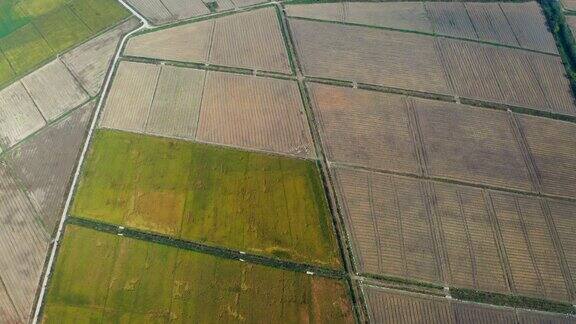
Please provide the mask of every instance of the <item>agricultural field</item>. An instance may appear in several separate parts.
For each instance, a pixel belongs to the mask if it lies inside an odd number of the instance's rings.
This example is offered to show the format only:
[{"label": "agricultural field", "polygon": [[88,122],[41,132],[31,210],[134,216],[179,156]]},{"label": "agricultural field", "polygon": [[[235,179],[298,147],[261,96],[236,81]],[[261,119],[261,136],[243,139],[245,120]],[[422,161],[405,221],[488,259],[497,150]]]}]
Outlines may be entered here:
[{"label": "agricultural field", "polygon": [[517,310],[505,307],[499,307],[456,301],[451,301],[444,298],[434,297],[413,293],[408,293],[365,285],[363,288],[367,296],[370,318],[376,323],[477,323],[481,324],[500,323],[518,324],[555,323],[563,324],[574,323],[574,319],[565,316],[526,310]]},{"label": "agricultural field", "polygon": [[[576,221],[567,219],[565,210],[558,208],[558,201],[541,199],[444,183],[434,182],[343,168],[334,168],[339,194],[357,258],[359,272],[413,279],[472,289],[502,293],[512,293],[569,302],[573,300],[570,269],[562,265],[565,254],[567,264],[573,265],[572,240],[565,234],[576,225]],[[561,251],[555,246],[557,231],[567,243],[561,244]]]},{"label": "agricultural field", "polygon": [[143,57],[157,59],[212,64],[288,74],[292,73],[276,10],[273,6],[265,8],[192,23],[135,36],[129,40],[124,54],[128,56]]},{"label": "agricultural field", "polygon": [[187,139],[195,139],[199,141],[254,150],[278,153],[302,157],[315,157],[313,145],[297,84],[292,81],[186,68],[163,65],[156,65],[130,62],[126,61],[121,63],[111,91],[109,95],[100,125],[101,127]]},{"label": "agricultural field", "polygon": [[39,221],[33,206],[20,186],[9,167],[4,161],[0,160],[0,246],[4,247],[0,251],[0,313],[2,321],[6,318],[14,317],[16,323],[27,321],[34,302],[38,283],[43,267],[46,252],[48,248],[49,236]]},{"label": "agricultural field", "polygon": [[127,2],[137,11],[152,22],[153,24],[158,25],[199,16],[209,14],[210,10],[204,5],[203,1],[199,0],[128,0]]},{"label": "agricultural field", "polygon": [[464,3],[460,2],[453,3],[449,2],[441,2],[435,3],[427,3],[426,8],[429,14],[431,20],[434,26],[434,30],[438,33],[444,35],[473,39],[477,37],[476,32],[468,14]]},{"label": "agricultural field", "polygon": [[73,112],[60,121],[42,130],[38,134],[6,154],[6,159],[10,164],[36,206],[42,223],[48,233],[53,233],[59,220],[71,179],[88,126],[96,102],[91,101]]},{"label": "agricultural field", "polygon": [[7,73],[0,74],[0,86],[5,85],[16,78],[25,74],[74,46],[79,44],[96,35],[105,29],[118,23],[129,16],[129,12],[122,7],[119,3],[113,0],[56,0],[52,1],[32,0],[22,1],[8,0],[1,3],[0,26],[0,65]]},{"label": "agricultural field", "polygon": [[337,268],[340,262],[327,204],[322,188],[319,171],[313,162],[167,139],[113,131],[97,131],[85,168],[71,213],[75,216],[156,232],[187,240],[241,250],[258,254]]},{"label": "agricultural field", "polygon": [[81,320],[127,322],[219,323],[224,322],[260,322],[264,319],[276,322],[353,323],[353,316],[345,285],[340,281],[226,259],[148,242],[125,238],[76,226],[68,225],[46,301],[43,323],[71,323]]}]

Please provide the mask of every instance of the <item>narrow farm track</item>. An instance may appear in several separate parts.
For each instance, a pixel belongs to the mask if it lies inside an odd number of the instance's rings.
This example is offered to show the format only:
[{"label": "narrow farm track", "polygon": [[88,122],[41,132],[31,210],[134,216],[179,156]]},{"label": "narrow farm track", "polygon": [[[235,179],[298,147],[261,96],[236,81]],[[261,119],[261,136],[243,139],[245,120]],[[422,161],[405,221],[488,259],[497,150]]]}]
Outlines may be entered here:
[{"label": "narrow farm track", "polygon": [[[69,210],[76,185],[78,181],[82,165],[91,142],[92,135],[95,129],[99,115],[106,97],[106,95],[102,95],[99,100],[80,156],[78,162],[73,178],[70,189],[62,214],[55,237],[52,244],[52,248],[46,266],[42,283],[34,312],[32,323],[38,323],[43,304],[44,299],[49,280],[51,275],[64,228],[66,218]],[[110,86],[120,55],[127,39],[134,33],[150,28],[150,25],[146,19],[128,5],[122,0],[118,0],[121,4],[142,22],[142,26],[124,35],[118,47],[111,65],[112,67],[109,71],[103,86],[103,94],[106,94]]]},{"label": "narrow farm track", "polygon": [[289,261],[221,247],[209,245],[191,241],[174,238],[169,236],[151,233],[132,228],[127,228],[120,226],[103,223],[98,221],[82,219],[74,217],[67,218],[67,224],[73,224],[100,231],[140,240],[174,247],[179,249],[183,249],[211,255],[224,258],[257,264],[271,267],[316,275],[329,278],[342,279],[346,274],[338,270],[301,263]]}]

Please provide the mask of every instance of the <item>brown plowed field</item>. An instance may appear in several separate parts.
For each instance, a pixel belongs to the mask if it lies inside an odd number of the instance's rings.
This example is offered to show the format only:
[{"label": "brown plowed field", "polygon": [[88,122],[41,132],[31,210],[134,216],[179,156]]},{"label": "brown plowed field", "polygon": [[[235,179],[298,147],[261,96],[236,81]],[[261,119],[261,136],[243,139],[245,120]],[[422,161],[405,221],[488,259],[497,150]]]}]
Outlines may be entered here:
[{"label": "brown plowed field", "polygon": [[522,115],[518,117],[520,127],[523,133],[541,182],[544,193],[568,197],[576,198],[576,150],[576,124],[543,118]]},{"label": "brown plowed field", "polygon": [[323,144],[329,160],[379,169],[416,174],[420,172],[414,141],[406,106],[406,102],[403,96],[311,83],[309,86],[315,114]]},{"label": "brown plowed field", "polygon": [[439,34],[463,38],[476,39],[477,35],[473,25],[466,10],[465,4],[460,2],[427,2],[425,5],[434,28],[435,32]]},{"label": "brown plowed field", "polygon": [[20,82],[17,82],[4,89],[0,93],[0,145],[4,148],[10,147],[41,128],[45,125],[45,121],[25,89]]},{"label": "brown plowed field", "polygon": [[135,28],[139,22],[135,17],[113,29],[87,42],[68,52],[61,57],[63,62],[67,65],[86,90],[93,96],[99,93],[121,37]]},{"label": "brown plowed field", "polygon": [[144,131],[150,108],[153,98],[160,71],[160,66],[147,64],[128,62],[122,62],[119,66],[105,105],[100,123],[101,127],[138,131]]},{"label": "brown plowed field", "polygon": [[49,233],[53,232],[60,217],[80,150],[86,136],[88,126],[95,102],[93,101],[72,113],[63,120],[44,129],[30,140],[10,152],[8,158],[12,165],[15,173],[19,176],[30,195],[39,207],[39,213]]},{"label": "brown plowed field", "polygon": [[208,72],[205,91],[201,109],[197,138],[202,141],[235,146],[252,149],[263,150],[306,157],[311,157],[315,156],[309,128],[296,82],[284,80],[264,78],[219,72]]},{"label": "brown plowed field", "polygon": [[161,71],[152,105],[146,126],[146,132],[163,135],[186,138],[194,138],[196,130],[206,71],[172,67],[174,66],[163,66]]},{"label": "brown plowed field", "polygon": [[379,85],[440,93],[451,93],[449,89],[440,60],[435,50],[434,37],[371,28],[301,20],[297,19],[290,19],[290,24],[300,61],[305,75],[318,77],[339,79]]},{"label": "brown plowed field", "polygon": [[495,3],[468,2],[464,4],[474,27],[479,40],[493,42],[515,46],[520,46],[499,4]]},{"label": "brown plowed field", "polygon": [[20,80],[39,109],[47,120],[54,120],[73,108],[74,108],[87,101],[89,97],[63,63],[58,58]]},{"label": "brown plowed field", "polygon": [[466,181],[507,188],[531,191],[532,186],[520,147],[515,140],[507,119],[507,113],[503,112],[483,109],[478,109],[461,105],[421,99],[414,99],[415,110],[419,120],[428,171],[431,176],[455,180]]},{"label": "brown plowed field", "polygon": [[511,27],[514,32],[517,39],[522,47],[557,54],[558,52],[555,41],[552,34],[548,30],[545,17],[539,4],[535,1],[521,3],[508,3],[502,2],[500,5],[509,22]]}]

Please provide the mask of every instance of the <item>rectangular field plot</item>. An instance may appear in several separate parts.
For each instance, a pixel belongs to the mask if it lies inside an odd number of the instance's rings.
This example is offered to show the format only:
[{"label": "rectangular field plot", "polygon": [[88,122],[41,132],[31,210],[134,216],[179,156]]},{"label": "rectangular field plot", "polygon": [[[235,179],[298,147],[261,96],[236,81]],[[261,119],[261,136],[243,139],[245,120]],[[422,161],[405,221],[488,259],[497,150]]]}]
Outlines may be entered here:
[{"label": "rectangular field plot", "polygon": [[554,120],[523,115],[518,117],[520,128],[526,142],[539,177],[543,192],[548,194],[576,198],[576,192],[576,144],[576,125],[571,123]]},{"label": "rectangular field plot", "polygon": [[450,39],[438,39],[438,48],[441,54],[446,72],[450,79],[456,94],[465,97],[527,107],[538,110],[555,112],[572,115],[576,114],[576,107],[570,94],[569,85],[559,57],[513,49]]},{"label": "rectangular field plot", "polygon": [[297,83],[292,81],[265,78],[218,72],[208,72],[200,116],[197,139],[201,141],[294,155],[304,157],[311,157],[315,156],[312,140]]},{"label": "rectangular field plot", "polygon": [[564,277],[559,260],[560,256],[555,249],[551,230],[547,223],[540,203],[537,199],[510,194],[490,192],[491,202],[498,224],[503,246],[506,253],[511,273],[511,278],[514,292],[523,295],[546,298],[555,300],[570,301],[570,293],[567,289],[567,282]]},{"label": "rectangular field plot", "polygon": [[86,90],[93,96],[99,93],[101,87],[121,37],[138,26],[138,19],[132,18],[119,26],[87,42],[68,52],[61,57],[63,61]]},{"label": "rectangular field plot", "polygon": [[46,120],[54,120],[73,108],[74,108],[87,101],[89,97],[74,77],[63,63],[57,59],[28,75],[21,80],[22,84],[26,89]]},{"label": "rectangular field plot", "polygon": [[67,229],[49,289],[43,319],[43,323],[58,323],[79,318],[108,322],[221,323],[246,322],[250,323],[267,322],[354,323],[352,311],[345,284],[340,281],[226,259],[118,236],[70,225]]},{"label": "rectangular field plot", "polygon": [[126,1],[151,22],[156,25],[163,24],[179,20],[186,19],[211,13],[201,0],[128,0]]},{"label": "rectangular field plot", "polygon": [[442,281],[432,230],[432,226],[423,197],[424,184],[418,180],[368,172],[345,169],[334,169],[342,205],[345,212],[345,219],[351,234],[359,271],[363,273],[384,274],[399,277],[405,277],[432,282],[438,282]]},{"label": "rectangular field plot", "polygon": [[290,24],[296,47],[305,75],[310,76],[346,80],[421,91],[440,93],[451,93],[438,55],[435,49],[434,37],[428,36],[362,27],[302,20],[298,19],[290,19]]},{"label": "rectangular field plot", "polygon": [[313,162],[222,148],[206,145],[113,131],[98,131],[89,155],[72,210],[72,215],[148,230],[189,240],[309,263],[337,267],[341,264],[318,168]]},{"label": "rectangular field plot", "polygon": [[92,33],[90,29],[82,21],[74,11],[67,6],[64,6],[38,18],[34,23],[34,25],[55,53],[59,53],[89,37]]},{"label": "rectangular field plot", "polygon": [[551,216],[553,220],[563,251],[572,281],[571,286],[573,292],[572,297],[572,303],[576,302],[576,237],[574,234],[576,231],[576,220],[574,217],[574,212],[576,209],[576,203],[567,202],[552,200],[548,200],[548,204]]},{"label": "rectangular field plot", "polygon": [[25,89],[19,81],[0,91],[0,146],[6,148],[15,144],[41,128],[45,125],[45,121]]},{"label": "rectangular field plot", "polygon": [[271,7],[262,9],[230,15],[214,19],[197,22],[149,33],[142,34],[130,39],[125,50],[125,54],[131,56],[200,63],[204,63],[291,74],[291,68],[288,60],[288,56],[276,11],[276,9]]},{"label": "rectangular field plot", "polygon": [[508,121],[508,113],[481,109],[476,109],[462,105],[421,99],[413,99],[414,105],[420,128],[426,164],[429,175],[454,180],[467,181],[501,187],[528,191],[533,190],[529,174],[520,146],[516,141]]},{"label": "rectangular field plot", "polygon": [[149,20],[152,24],[157,25],[163,24],[172,21],[170,20],[175,20],[170,11],[166,7],[160,0],[128,0],[127,3],[131,5],[138,12]]},{"label": "rectangular field plot", "polygon": [[340,3],[324,3],[297,5],[286,5],[286,12],[288,16],[352,23],[372,26],[383,27],[406,30],[412,30],[431,33],[433,30],[426,11],[423,2],[396,2],[392,3],[348,2]]},{"label": "rectangular field plot", "polygon": [[546,19],[539,4],[535,1],[521,3],[499,3],[517,39],[522,47],[557,54],[558,52],[553,35],[549,31],[546,23]]},{"label": "rectangular field plot", "polygon": [[498,3],[467,2],[465,5],[467,12],[474,27],[474,29],[479,40],[492,42],[516,46],[520,46],[515,36],[513,31],[508,22],[507,18]]},{"label": "rectangular field plot", "polygon": [[576,319],[572,316],[564,315],[539,312],[531,311],[518,310],[518,319],[520,324],[545,324],[543,323],[552,324],[572,324],[576,322]]},{"label": "rectangular field plot", "polygon": [[0,48],[10,63],[16,74],[17,75],[22,75],[35,67],[39,64],[48,60],[54,54],[48,43],[43,39],[41,35],[33,25],[29,24],[24,26],[8,35],[0,39]]},{"label": "rectangular field plot", "polygon": [[[32,308],[43,267],[46,254],[48,248],[49,236],[42,226],[32,205],[23,190],[21,190],[18,181],[12,174],[5,162],[0,161],[0,247],[0,276],[1,280],[0,291],[0,316],[2,311],[8,311],[8,316],[17,318],[23,323],[29,321],[28,317]],[[3,288],[9,297],[13,308],[7,310],[2,295]],[[0,320],[5,323],[4,316]]]},{"label": "rectangular field plot", "polygon": [[377,169],[419,174],[420,170],[412,129],[409,119],[405,98],[402,96],[341,87],[310,83],[311,97],[314,111],[319,128],[320,135],[328,158],[331,161],[363,166]]},{"label": "rectangular field plot", "polygon": [[160,71],[160,66],[155,65],[127,62],[122,62],[119,66],[105,105],[100,123],[100,127],[114,128],[141,132],[145,130],[146,123],[152,102]]},{"label": "rectangular field plot", "polygon": [[464,3],[458,2],[429,2],[425,5],[435,30],[438,34],[471,39],[476,39],[477,35]]},{"label": "rectangular field plot", "polygon": [[64,119],[44,129],[29,140],[7,153],[7,159],[15,173],[21,179],[22,183],[37,206],[39,213],[48,233],[52,233],[61,215],[73,172],[83,143],[86,135],[88,126],[95,102],[93,101],[71,113]]}]

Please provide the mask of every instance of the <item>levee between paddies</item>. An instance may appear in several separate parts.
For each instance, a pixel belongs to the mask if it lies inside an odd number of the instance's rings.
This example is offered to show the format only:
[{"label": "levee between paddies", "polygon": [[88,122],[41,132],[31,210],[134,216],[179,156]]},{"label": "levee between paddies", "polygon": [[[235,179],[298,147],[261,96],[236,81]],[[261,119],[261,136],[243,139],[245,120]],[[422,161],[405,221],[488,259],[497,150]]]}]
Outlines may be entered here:
[{"label": "levee between paddies", "polygon": [[59,254],[44,308],[43,323],[93,323],[327,323],[353,323],[352,310],[345,284],[341,281],[227,259],[162,245],[118,236],[69,224]]},{"label": "levee between paddies", "polygon": [[317,165],[313,162],[183,141],[101,129],[95,134],[93,145],[86,161],[72,211],[75,216],[167,235],[186,240],[300,262],[334,268],[341,266],[330,214]]}]

